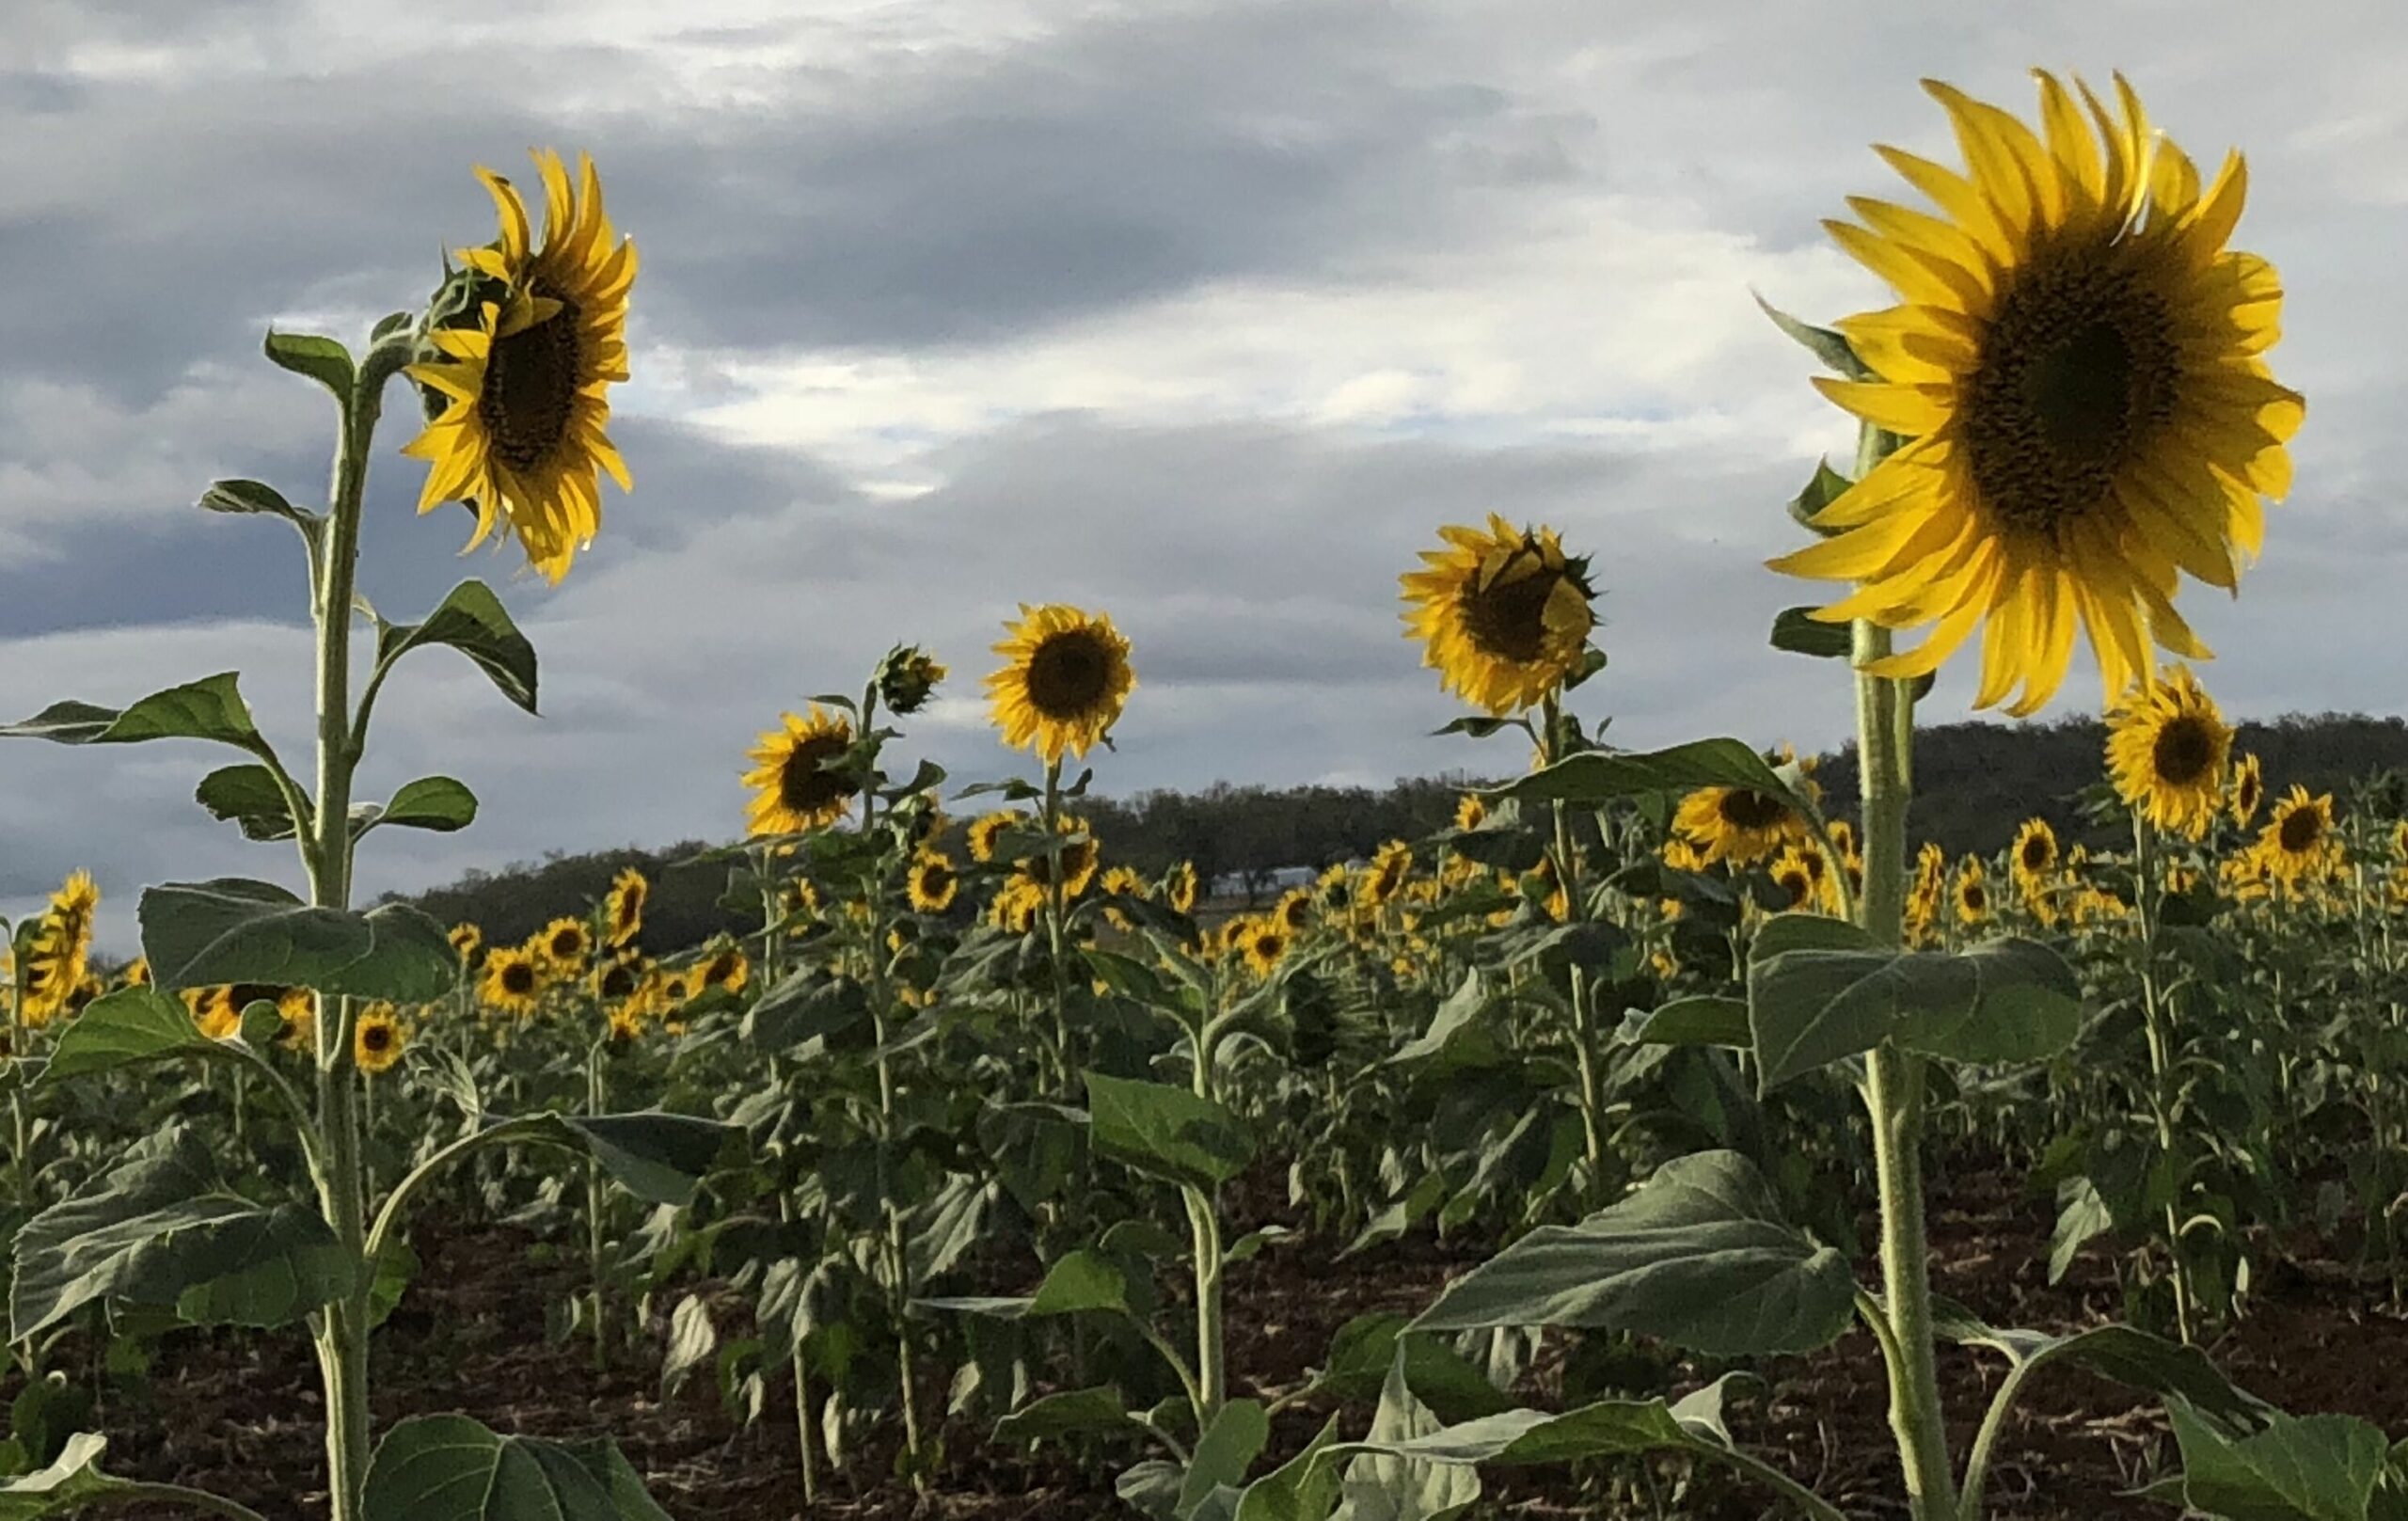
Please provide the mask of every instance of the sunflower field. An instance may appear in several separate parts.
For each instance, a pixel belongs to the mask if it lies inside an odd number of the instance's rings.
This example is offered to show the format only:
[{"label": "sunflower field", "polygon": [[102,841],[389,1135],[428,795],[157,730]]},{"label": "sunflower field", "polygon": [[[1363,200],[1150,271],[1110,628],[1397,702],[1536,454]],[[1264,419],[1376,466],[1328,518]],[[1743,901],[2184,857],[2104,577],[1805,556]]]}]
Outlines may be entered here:
[{"label": "sunflower field", "polygon": [[[1451,1516],[2177,1516],[2353,1521],[2408,1516],[2408,788],[2378,777],[2342,797],[2270,784],[2198,677],[2208,652],[2174,608],[2184,576],[2230,592],[2259,551],[2305,404],[2272,376],[2282,289],[2266,261],[2233,247],[2247,181],[2237,152],[2210,176],[2151,125],[2137,94],[2040,76],[2036,121],[1934,84],[1965,165],[1880,150],[1924,206],[1857,198],[1829,230],[1899,302],[1820,326],[1773,312],[1862,439],[1848,470],[1814,464],[1781,570],[1835,589],[1779,619],[1771,642],[1857,715],[1852,797],[1766,735],[1633,752],[1608,745],[1595,603],[1614,573],[1549,529],[1467,511],[1400,579],[1405,640],[1465,712],[1450,727],[1505,784],[1466,792],[1451,827],[1341,864],[1266,903],[1222,896],[1190,865],[1141,876],[1087,820],[1119,726],[1146,723],[1145,657],[1101,610],[1026,603],[995,645],[984,689],[1008,765],[963,778],[913,756],[912,722],[953,673],[917,644],[764,705],[743,841],[707,853],[742,933],[648,948],[642,873],[516,943],[396,904],[354,908],[354,855],[379,830],[471,827],[475,792],[445,775],[356,798],[378,698],[409,656],[448,647],[532,713],[538,658],[489,587],[468,579],[416,622],[393,622],[358,597],[361,501],[388,393],[415,399],[421,514],[454,504],[555,582],[601,530],[601,478],[634,488],[608,430],[638,270],[591,163],[538,153],[543,209],[486,169],[499,231],[451,255],[435,293],[351,345],[276,331],[264,356],[333,400],[332,479],[323,502],[246,479],[209,483],[200,505],[293,528],[310,587],[316,732],[279,746],[225,673],[116,705],[63,700],[4,732],[79,747],[181,739],[239,752],[198,779],[198,803],[250,840],[298,851],[298,887],[230,878],[142,888],[138,960],[102,963],[87,875],[8,931],[0,1246],[9,1260],[0,1521],[96,1513],[364,1521],[1134,1514],[1168,1521],[1434,1521]],[[2064,688],[2083,645],[2109,734],[2078,839],[2034,816],[2001,855],[1952,857],[1914,829],[1916,706],[1945,660],[1978,662],[1977,706],[2028,714]]]}]

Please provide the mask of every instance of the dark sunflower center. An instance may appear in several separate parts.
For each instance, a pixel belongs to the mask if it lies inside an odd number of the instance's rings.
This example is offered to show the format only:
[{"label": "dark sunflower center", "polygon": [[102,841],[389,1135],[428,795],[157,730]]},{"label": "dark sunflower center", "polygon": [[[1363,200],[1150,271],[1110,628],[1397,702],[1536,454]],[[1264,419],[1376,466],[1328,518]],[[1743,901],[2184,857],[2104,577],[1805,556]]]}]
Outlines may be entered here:
[{"label": "dark sunflower center", "polygon": [[2096,247],[2062,250],[2020,272],[2001,297],[1982,341],[1979,360],[1960,397],[1961,435],[1977,490],[1992,514],[2011,529],[2051,534],[2094,510],[2173,412],[2181,359],[2165,303],[2130,266]]},{"label": "dark sunflower center", "polygon": [[532,992],[536,979],[532,968],[524,964],[515,963],[502,970],[500,979],[504,990],[513,995],[525,995]]},{"label": "dark sunflower center", "polygon": [[604,974],[598,989],[603,996],[610,999],[623,999],[633,991],[636,980],[633,969],[622,964],[612,966]]},{"label": "dark sunflower center", "polygon": [[556,933],[552,938],[550,947],[554,956],[564,959],[573,958],[581,951],[583,939],[581,932],[572,929],[565,929]]},{"label": "dark sunflower center", "polygon": [[851,796],[855,789],[850,778],[825,768],[825,764],[841,756],[849,747],[846,738],[836,735],[821,735],[802,739],[785,760],[780,773],[780,801],[789,811],[807,816],[819,813]]},{"label": "dark sunflower center", "polygon": [[1786,805],[1778,799],[1755,790],[1744,788],[1729,788],[1722,793],[1718,803],[1718,812],[1724,823],[1737,830],[1758,831],[1771,828],[1782,822],[1788,812]]},{"label": "dark sunflower center", "polygon": [[1536,661],[1544,654],[1546,635],[1545,610],[1557,586],[1563,580],[1563,572],[1541,567],[1514,579],[1494,579],[1484,588],[1467,584],[1460,594],[1458,606],[1467,636],[1481,654],[1517,662]]},{"label": "dark sunflower center", "polygon": [[1987,892],[1985,886],[1978,882],[1969,882],[1962,888],[1962,901],[1968,909],[1977,911],[1984,910],[1987,905]]},{"label": "dark sunflower center", "polygon": [[1113,656],[1092,630],[1074,629],[1049,637],[1030,657],[1025,681],[1030,704],[1045,718],[1057,721],[1080,719],[1089,714],[1106,698],[1113,672]]},{"label": "dark sunflower center", "polygon": [[380,1024],[371,1024],[363,1027],[360,1034],[360,1038],[363,1048],[372,1054],[382,1054],[392,1045],[393,1032],[389,1027]]},{"label": "dark sunflower center", "polygon": [[[567,434],[580,375],[581,350],[576,304],[565,300],[554,317],[493,341],[476,409],[489,437],[491,453],[517,471],[536,467],[551,456]],[[539,287],[535,293],[559,299],[559,293]]]},{"label": "dark sunflower center", "polygon": [[1265,960],[1276,959],[1284,949],[1284,938],[1275,933],[1266,933],[1259,938],[1256,943],[1258,954]]},{"label": "dark sunflower center", "polygon": [[723,955],[710,962],[705,973],[705,980],[711,983],[721,983],[733,976],[735,969],[733,958]]},{"label": "dark sunflower center", "polygon": [[2284,816],[2278,830],[2278,840],[2283,849],[2293,854],[2305,853],[2317,844],[2323,832],[2322,819],[2319,811],[2311,807],[2299,807]]},{"label": "dark sunflower center", "polygon": [[2026,870],[2034,872],[2044,870],[2053,863],[2053,848],[2046,837],[2035,836],[2025,842],[2020,856],[2020,863]]},{"label": "dark sunflower center", "polygon": [[630,891],[622,895],[614,923],[616,927],[623,929],[632,929],[640,920],[642,905],[642,895],[641,891]]},{"label": "dark sunflower center", "polygon": [[1793,868],[1782,875],[1778,883],[1787,895],[1793,907],[1804,902],[1812,892],[1813,883],[1808,875],[1803,869]]},{"label": "dark sunflower center", "polygon": [[2214,737],[2206,722],[2193,716],[2177,716],[2162,727],[2152,747],[2151,765],[2159,781],[2170,786],[2194,786],[2205,780],[2213,768],[2215,757]]},{"label": "dark sunflower center", "polygon": [[237,1011],[245,1010],[252,1004],[258,1002],[279,1003],[285,990],[272,985],[247,984],[235,984],[228,990],[227,999],[229,1006]]},{"label": "dark sunflower center", "polygon": [[950,890],[954,881],[954,876],[950,868],[942,864],[932,863],[922,868],[921,881],[923,893],[929,897],[941,897]]}]

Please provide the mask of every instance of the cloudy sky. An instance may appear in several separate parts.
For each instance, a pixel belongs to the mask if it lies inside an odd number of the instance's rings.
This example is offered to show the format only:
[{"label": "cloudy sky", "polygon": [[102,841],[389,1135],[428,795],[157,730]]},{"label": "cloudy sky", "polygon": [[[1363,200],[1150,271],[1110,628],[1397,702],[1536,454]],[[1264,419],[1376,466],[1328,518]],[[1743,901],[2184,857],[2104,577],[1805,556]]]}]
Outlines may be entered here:
[{"label": "cloudy sky", "polygon": [[[1759,563],[1798,540],[1781,504],[1848,432],[1749,295],[1827,319],[1880,297],[1817,227],[1851,193],[1893,194],[1873,140],[1952,158],[1944,119],[1916,81],[1934,74],[2030,113],[2029,67],[2131,74],[2162,125],[2204,161],[2244,148],[2254,194],[2238,241],[2276,260],[2290,295],[2277,372],[2311,398],[2293,492],[2239,602],[2194,585],[2183,606],[2221,655],[2208,679],[2239,713],[2401,706],[2394,653],[2408,636],[2399,249],[2408,242],[2408,19],[2387,4],[2320,0],[2311,24],[2272,25],[2253,8],[2057,3],[1974,8],[1857,0],[1745,7],[1560,0],[1286,0],[1221,5],[988,0],[381,5],[332,0],[9,0],[0,75],[0,713],[25,714],[66,695],[113,703],[231,668],[290,757],[305,754],[309,661],[298,546],[280,527],[195,511],[210,478],[250,474],[308,500],[323,492],[330,414],[320,392],[257,357],[270,323],[359,338],[377,315],[424,298],[443,248],[493,236],[476,163],[524,180],[530,145],[590,150],[643,261],[614,429],[637,482],[562,588],[521,574],[515,548],[458,561],[464,516],[416,518],[407,396],[393,390],[371,488],[362,586],[388,615],[413,616],[466,574],[497,583],[543,656],[543,717],[520,714],[448,653],[418,657],[387,697],[362,795],[436,769],[468,782],[486,812],[464,835],[378,834],[362,856],[364,889],[407,888],[558,848],[726,835],[741,826],[743,750],[783,706],[858,681],[889,642],[925,642],[957,674],[912,740],[966,780],[1007,769],[975,694],[1001,621],[1023,599],[1107,608],[1135,642],[1141,684],[1099,779],[1108,791],[1235,782],[1364,781],[1497,761],[1427,733],[1455,714],[1399,632],[1394,577],[1448,520],[1547,520],[1596,558],[1611,666],[1582,705],[1631,747],[1719,733],[1827,747],[1849,725],[1841,673],[1766,648],[1771,613],[1807,596]],[[120,945],[141,883],[228,872],[294,879],[287,848],[246,845],[188,801],[214,753],[183,744],[74,752],[20,740],[0,751],[0,910],[15,912],[76,864],[95,870]],[[1971,685],[1956,669],[1928,711],[1961,715]],[[2057,710],[2098,702],[2082,666]]]}]

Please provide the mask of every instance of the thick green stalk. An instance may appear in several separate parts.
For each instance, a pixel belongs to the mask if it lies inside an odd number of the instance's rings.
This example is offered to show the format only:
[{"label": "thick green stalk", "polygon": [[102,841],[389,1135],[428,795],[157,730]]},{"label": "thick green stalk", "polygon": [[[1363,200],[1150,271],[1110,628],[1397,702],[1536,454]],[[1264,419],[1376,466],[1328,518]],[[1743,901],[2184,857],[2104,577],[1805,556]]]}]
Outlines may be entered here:
[{"label": "thick green stalk", "polygon": [[[604,1179],[600,1162],[589,1152],[585,1168],[588,1262],[595,1371],[607,1370],[609,1360],[609,1339],[606,1324]],[[608,1112],[604,1069],[605,1039],[595,1039],[589,1047],[586,1064],[586,1111],[589,1117],[598,1117]]]},{"label": "thick green stalk", "polygon": [[[1072,1057],[1068,1008],[1069,998],[1068,971],[1065,960],[1067,897],[1063,855],[1056,853],[1050,858],[1047,877],[1046,927],[1048,935],[1055,1054],[1059,1066],[1060,1088],[1066,1101],[1074,1101],[1077,1066]],[[1056,839],[1060,816],[1060,759],[1057,755],[1047,763],[1042,807],[1042,826],[1049,847]]]},{"label": "thick green stalk", "polygon": [[[1194,1393],[1199,1432],[1209,1428],[1227,1398],[1224,1287],[1225,1252],[1216,1191],[1191,1186],[1183,1188],[1191,1228],[1196,1290],[1196,1385]],[[1208,1024],[1196,1038],[1193,1091],[1207,1101],[1216,1101],[1214,1065],[1216,1060],[1215,1034]]]},{"label": "thick green stalk", "polygon": [[[794,1381],[794,1409],[805,1509],[816,1506],[818,1497],[818,1466],[805,1355],[801,1338],[797,1337],[791,1354],[791,1370]],[[785,931],[783,927],[784,910],[780,886],[766,850],[755,854],[756,874],[761,880],[764,915],[763,974],[765,989],[777,987],[784,975]],[[782,1059],[773,1054],[770,1061],[770,1083],[773,1089],[783,1092],[786,1079]],[[782,1189],[778,1201],[781,1221],[792,1222],[795,1212],[792,1192]]]},{"label": "thick green stalk", "polygon": [[[2171,1159],[2176,1148],[2171,1099],[2172,1044],[2169,1015],[2159,984],[2157,970],[2160,882],[2155,833],[2147,817],[2137,808],[2133,812],[2135,842],[2135,911],[2139,917],[2141,941],[2139,978],[2151,1070],[2149,1103],[2161,1153]],[[2164,1209],[2164,1227],[2175,1292],[2177,1323],[2180,1340],[2186,1345],[2194,1343],[2195,1293],[2186,1264],[2178,1202],[2169,1198]]]},{"label": "thick green stalk", "polygon": [[[1604,1126],[1604,1065],[1598,1044],[1592,990],[1586,968],[1576,964],[1568,970],[1572,1025],[1588,1177],[1584,1196],[1590,1205],[1603,1204],[1606,1185],[1607,1143]],[[1564,894],[1568,919],[1586,917],[1578,858],[1566,804],[1559,799],[1552,802],[1552,862],[1558,887]],[[1551,692],[1543,703],[1538,758],[1542,768],[1560,758],[1561,720],[1559,696]]]},{"label": "thick green stalk", "polygon": [[[1880,1256],[1886,1290],[1880,1310],[1889,1326],[1891,1348],[1891,1416],[1911,1512],[1916,1521],[1953,1519],[1957,1508],[1936,1366],[1936,1344],[1921,1172],[1925,1077],[1921,1059],[1885,1045],[1867,1054],[1863,1092],[1872,1125],[1880,1211]],[[1861,926],[1880,945],[1902,943],[1907,877],[1906,823],[1911,790],[1912,701],[1907,682],[1874,674],[1865,668],[1892,654],[1891,632],[1865,620],[1853,625],[1864,879],[1859,909]],[[1860,480],[1887,452],[1888,438],[1868,427],[1859,460]]]}]

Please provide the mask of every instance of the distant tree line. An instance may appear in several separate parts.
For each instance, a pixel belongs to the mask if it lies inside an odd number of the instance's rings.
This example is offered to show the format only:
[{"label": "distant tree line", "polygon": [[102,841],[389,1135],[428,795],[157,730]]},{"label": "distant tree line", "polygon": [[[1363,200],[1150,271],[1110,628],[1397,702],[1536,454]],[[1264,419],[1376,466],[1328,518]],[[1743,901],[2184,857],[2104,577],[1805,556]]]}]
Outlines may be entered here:
[{"label": "distant tree line", "polygon": [[[1149,791],[1123,799],[1087,798],[1079,806],[1104,844],[1106,858],[1156,877],[1179,860],[1192,861],[1202,878],[1259,895],[1280,870],[1365,859],[1387,839],[1416,839],[1451,823],[1459,797],[1475,780],[1455,774],[1399,780],[1386,788],[1321,785],[1281,788],[1219,784],[1199,792]],[[1957,853],[2001,850],[2028,816],[2045,816],[2066,838],[2090,838],[2077,809],[2077,796],[2101,777],[2104,730],[2095,718],[2012,726],[1960,721],[1918,730],[1910,833]],[[554,853],[496,871],[471,870],[459,880],[410,899],[446,924],[474,921],[492,943],[522,940],[557,916],[583,912],[627,865],[642,870],[654,886],[641,944],[653,955],[674,953],[720,932],[756,927],[758,914],[727,904],[728,863],[692,863],[706,844],[690,841],[660,848],[625,848],[581,854]],[[2234,752],[2259,755],[2271,798],[2296,782],[2346,801],[2353,784],[2382,772],[2408,769],[2408,720],[2330,713],[2241,724]],[[1852,746],[1817,762],[1816,775],[1831,813],[1853,816],[1856,766]]]}]

